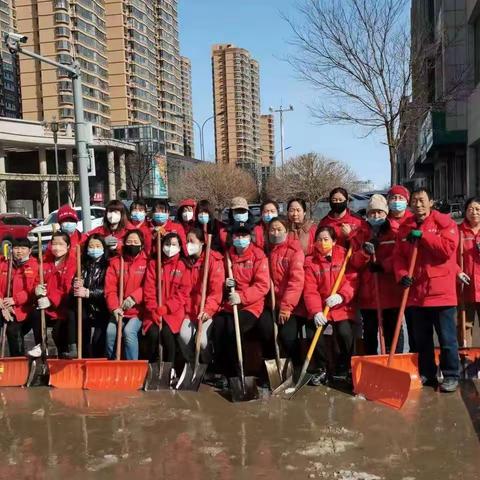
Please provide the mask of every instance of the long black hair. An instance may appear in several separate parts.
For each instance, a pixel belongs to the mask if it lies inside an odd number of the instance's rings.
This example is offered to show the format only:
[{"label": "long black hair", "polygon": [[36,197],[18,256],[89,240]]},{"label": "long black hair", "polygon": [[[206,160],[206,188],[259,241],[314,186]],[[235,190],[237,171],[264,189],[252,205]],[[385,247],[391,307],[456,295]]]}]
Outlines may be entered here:
[{"label": "long black hair", "polygon": [[108,254],[109,250],[105,243],[104,236],[100,234],[96,233],[88,237],[87,241],[85,241],[82,251],[82,265],[89,261],[94,260],[88,256],[88,247],[91,240],[96,240],[100,241],[103,247],[104,252],[103,256],[98,260],[102,263],[108,263]]}]

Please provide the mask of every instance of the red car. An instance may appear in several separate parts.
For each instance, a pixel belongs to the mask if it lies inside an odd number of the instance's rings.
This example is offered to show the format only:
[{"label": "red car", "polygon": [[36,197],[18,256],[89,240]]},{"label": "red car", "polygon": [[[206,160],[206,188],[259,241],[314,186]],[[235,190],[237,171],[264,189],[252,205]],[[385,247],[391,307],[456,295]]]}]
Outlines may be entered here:
[{"label": "red car", "polygon": [[28,232],[35,226],[30,220],[21,214],[11,213],[6,213],[4,214],[0,214],[0,241],[1,249],[0,254],[3,254],[5,243],[9,243],[16,238],[27,237]]}]

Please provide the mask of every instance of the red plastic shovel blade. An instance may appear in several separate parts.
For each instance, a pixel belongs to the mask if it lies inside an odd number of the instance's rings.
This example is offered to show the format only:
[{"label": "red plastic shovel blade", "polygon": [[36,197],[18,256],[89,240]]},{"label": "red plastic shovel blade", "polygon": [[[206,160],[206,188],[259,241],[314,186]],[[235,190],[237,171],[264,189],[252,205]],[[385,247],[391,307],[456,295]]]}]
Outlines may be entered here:
[{"label": "red plastic shovel blade", "polygon": [[29,371],[29,360],[25,357],[11,357],[0,359],[0,387],[13,387],[24,386],[27,382]]},{"label": "red plastic shovel blade", "polygon": [[85,366],[87,362],[98,360],[107,360],[99,358],[97,359],[48,359],[47,362],[50,374],[49,381],[49,385],[56,388],[71,389],[82,389],[84,386],[86,372],[86,368]]},{"label": "red plastic shovel blade", "polygon": [[127,391],[138,390],[143,387],[148,368],[148,361],[144,361],[122,360],[118,361],[102,360],[92,360],[85,364],[86,374],[84,389],[97,390]]}]

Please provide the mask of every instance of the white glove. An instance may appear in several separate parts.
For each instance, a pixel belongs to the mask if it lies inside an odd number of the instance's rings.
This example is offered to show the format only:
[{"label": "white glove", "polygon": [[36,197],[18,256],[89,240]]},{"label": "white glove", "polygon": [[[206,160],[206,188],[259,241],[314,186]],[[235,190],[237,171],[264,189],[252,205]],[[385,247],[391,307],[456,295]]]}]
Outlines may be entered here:
[{"label": "white glove", "polygon": [[225,283],[225,287],[228,288],[234,288],[236,287],[236,283],[235,279],[231,278],[226,278]]},{"label": "white glove", "polygon": [[124,312],[122,308],[117,308],[112,312],[114,316],[117,319],[119,316],[123,318]]},{"label": "white glove", "polygon": [[343,303],[343,299],[341,295],[339,294],[335,294],[328,297],[325,302],[328,307],[331,308],[332,308]]},{"label": "white glove", "polygon": [[328,321],[326,317],[323,313],[324,312],[319,312],[315,314],[313,319],[316,327],[319,328],[319,327],[327,325]]},{"label": "white glove", "polygon": [[129,296],[123,301],[122,305],[122,309],[125,311],[130,309],[133,308],[136,303],[134,299],[133,298]]},{"label": "white glove", "polygon": [[38,297],[37,305],[38,303],[38,308],[42,310],[47,309],[51,306],[51,303],[48,297],[44,296],[39,298]]},{"label": "white glove", "polygon": [[111,249],[117,249],[118,239],[112,235],[108,235],[110,236],[105,237],[104,242],[105,240],[105,245],[109,247]]},{"label": "white glove", "polygon": [[38,297],[46,296],[47,294],[46,285],[44,284],[40,284],[36,286],[35,291],[35,295]]},{"label": "white glove", "polygon": [[469,276],[463,272],[462,272],[458,274],[458,278],[463,284],[468,286],[469,285],[471,280]]},{"label": "white glove", "polygon": [[229,300],[230,305],[237,305],[241,304],[241,302],[240,295],[236,292],[231,292],[229,295]]}]

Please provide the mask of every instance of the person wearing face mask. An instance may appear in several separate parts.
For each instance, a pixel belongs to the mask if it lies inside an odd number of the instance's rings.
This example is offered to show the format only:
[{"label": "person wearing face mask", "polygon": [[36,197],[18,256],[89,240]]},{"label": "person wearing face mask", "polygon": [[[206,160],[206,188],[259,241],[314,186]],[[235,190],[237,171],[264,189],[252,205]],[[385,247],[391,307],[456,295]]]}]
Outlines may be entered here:
[{"label": "person wearing face mask", "polygon": [[6,334],[11,357],[24,356],[24,338],[31,328],[31,316],[34,304],[34,291],[38,278],[38,262],[31,255],[31,244],[27,238],[19,238],[12,241],[12,252],[13,258],[10,291],[10,296],[7,297],[8,288],[7,283],[9,263],[8,259],[1,259],[0,264],[0,308],[1,323],[7,322]]},{"label": "person wearing face mask", "polygon": [[147,207],[145,201],[141,199],[133,201],[130,207],[130,223],[132,228],[136,229],[141,230],[144,236],[144,248],[145,254],[149,257],[151,252],[152,244],[152,231],[151,227],[147,218]]},{"label": "person wearing face mask", "polygon": [[158,358],[158,347],[159,325],[162,320],[161,338],[164,351],[164,361],[174,364],[178,358],[178,336],[190,298],[191,287],[190,278],[184,259],[180,236],[175,233],[169,233],[163,238],[162,245],[162,298],[163,304],[159,305],[157,291],[158,280],[157,275],[157,259],[150,260],[147,271],[144,290],[146,311],[142,328],[144,348],[146,352],[145,358],[154,363]]},{"label": "person wearing face mask", "polygon": [[[304,298],[309,320],[306,324],[307,336],[312,338],[317,328],[331,323],[336,338],[340,352],[336,360],[336,371],[334,375],[348,380],[350,376],[350,362],[354,347],[354,327],[355,309],[353,302],[358,283],[358,276],[354,268],[348,265],[345,275],[336,294],[331,295],[332,289],[346,257],[346,249],[338,244],[335,230],[331,227],[319,227],[315,236],[315,248],[313,256],[307,258],[305,262],[305,273]],[[326,366],[326,348],[324,336],[321,336],[317,348],[317,365],[319,369],[313,376],[312,384],[317,385],[326,381],[327,377]],[[327,317],[323,314],[324,306],[331,307]]]},{"label": "person wearing face mask", "polygon": [[195,216],[195,226],[203,231],[205,235],[212,234],[212,248],[216,250],[220,250],[219,232],[223,225],[215,216],[215,211],[214,207],[209,200],[204,199],[199,201],[196,207]]},{"label": "person wearing face mask", "polygon": [[[299,366],[301,362],[298,338],[303,323],[300,318],[294,315],[294,311],[299,303],[302,296],[304,284],[304,266],[305,256],[298,241],[288,239],[288,220],[284,217],[275,217],[270,221],[268,226],[269,258],[270,274],[274,290],[276,315],[275,316],[277,322],[280,342],[284,347],[289,358],[291,358],[295,366]],[[273,322],[270,296],[267,296],[267,306],[262,313],[259,324],[263,332],[262,336],[267,343],[264,347],[264,353],[268,353],[267,358],[273,358],[274,351],[273,334]]]},{"label": "person wearing face mask", "polygon": [[347,246],[360,227],[365,226],[365,222],[359,215],[355,214],[348,209],[348,193],[344,188],[338,187],[332,190],[329,195],[330,211],[319,223],[319,227],[328,226],[332,227],[335,230],[337,238],[337,243],[341,246]]},{"label": "person wearing face mask", "polygon": [[168,201],[165,199],[160,199],[155,202],[151,212],[150,213],[152,233],[152,257],[156,258],[156,240],[158,233],[163,238],[169,233],[174,233],[180,236],[182,245],[186,245],[186,238],[184,230],[182,226],[179,222],[171,220],[169,212],[170,208]]},{"label": "person wearing face mask", "polygon": [[[98,234],[91,235],[83,247],[82,264],[82,277],[80,282],[75,276],[73,296],[83,299],[82,319],[83,331],[83,358],[101,358],[105,356],[106,331],[109,319],[109,313],[105,298],[105,279],[108,262],[108,251],[103,237]],[[76,301],[70,308],[69,314],[76,322]],[[93,336],[91,333],[93,328]]]},{"label": "person wearing face mask", "polygon": [[139,354],[138,334],[141,328],[144,308],[144,281],[148,261],[144,251],[144,242],[143,233],[139,230],[131,230],[126,234],[121,254],[124,261],[124,285],[123,298],[119,298],[120,257],[116,256],[111,260],[106,272],[105,283],[105,295],[107,307],[111,315],[106,332],[106,344],[107,356],[110,360],[115,358],[115,349],[118,321],[118,317],[122,317],[123,339],[123,347],[126,360],[138,360]]},{"label": "person wearing face mask", "polygon": [[[228,250],[232,262],[233,278],[225,279],[225,297],[220,313],[214,318],[214,331],[216,359],[216,364],[223,369],[223,374],[228,378],[237,375],[237,359],[234,322],[232,305],[238,305],[238,310],[241,335],[244,335],[258,325],[258,320],[264,308],[265,297],[270,288],[270,278],[267,258],[262,250],[255,246],[252,242],[251,230],[249,226],[237,224],[232,230],[232,245]],[[231,287],[235,288],[234,293],[230,292]]]},{"label": "person wearing face mask", "polygon": [[37,358],[41,356],[41,319],[40,310],[45,310],[47,325],[53,325],[53,338],[60,358],[77,358],[76,321],[68,316],[74,276],[76,272],[76,263],[75,252],[71,251],[70,236],[62,232],[57,232],[52,235],[51,246],[52,257],[44,261],[44,284],[38,284],[34,290],[37,297],[37,309],[32,312],[32,327],[36,346],[29,351],[28,355]]},{"label": "person wearing face mask", "polygon": [[190,229],[194,226],[195,222],[195,217],[196,201],[193,199],[185,199],[180,202],[178,208],[176,218],[177,222],[182,226],[184,231],[185,237]]},{"label": "person wearing face mask", "polygon": [[187,234],[187,248],[188,256],[185,261],[190,278],[191,292],[185,313],[186,315],[179,332],[179,343],[186,361],[194,362],[195,338],[199,318],[203,321],[201,348],[201,362],[208,364],[211,359],[211,351],[209,341],[212,329],[213,316],[218,313],[222,300],[225,275],[223,256],[218,252],[211,249],[210,253],[205,307],[204,312],[200,310],[201,302],[206,242],[204,231],[198,228],[194,228]]},{"label": "person wearing face mask", "polygon": [[89,232],[88,235],[98,234],[104,237],[106,246],[108,247],[110,257],[120,254],[125,236],[133,227],[128,221],[125,206],[120,200],[111,200],[106,206],[103,224]]},{"label": "person wearing face mask", "polygon": [[265,200],[262,204],[260,208],[261,214],[261,218],[259,222],[255,225],[253,232],[253,236],[255,245],[263,250],[268,254],[269,240],[269,225],[271,220],[279,216],[279,206],[277,202],[272,200]]},{"label": "person wearing face mask", "polygon": [[287,205],[287,212],[289,224],[289,238],[296,240],[299,242],[305,255],[311,255],[313,252],[314,238],[316,227],[314,223],[307,218],[307,208],[305,200],[300,198],[291,198]]},{"label": "person wearing face mask", "polygon": [[388,192],[387,197],[389,209],[389,213],[388,218],[391,226],[396,232],[404,221],[410,218],[413,214],[408,208],[408,204],[410,200],[410,193],[408,189],[400,185],[393,185]]},{"label": "person wearing face mask", "polygon": [[230,208],[228,214],[228,222],[222,225],[219,230],[219,243],[223,253],[232,245],[232,231],[239,226],[246,226],[251,232],[254,227],[254,218],[249,209],[247,200],[242,197],[234,197],[231,201]]},{"label": "person wearing face mask", "polygon": [[[60,231],[69,235],[70,237],[72,251],[75,250],[78,244],[82,245],[86,238],[86,235],[81,233],[77,228],[78,220],[77,211],[67,204],[59,207],[57,214],[57,220],[60,227]],[[50,240],[45,253],[45,260],[51,259],[51,242]]]},{"label": "person wearing face mask", "polygon": [[[351,263],[359,272],[360,282],[358,301],[361,311],[363,322],[363,337],[366,355],[376,355],[378,351],[378,332],[377,301],[374,275],[376,275],[379,287],[379,304],[382,314],[385,345],[388,353],[393,338],[402,292],[401,288],[396,281],[393,269],[393,254],[396,238],[396,232],[391,226],[388,215],[389,211],[386,198],[381,195],[375,194],[370,198],[367,208],[367,224],[361,228],[353,239],[355,250]],[[396,353],[403,352],[404,342],[402,330],[398,340]]]}]

